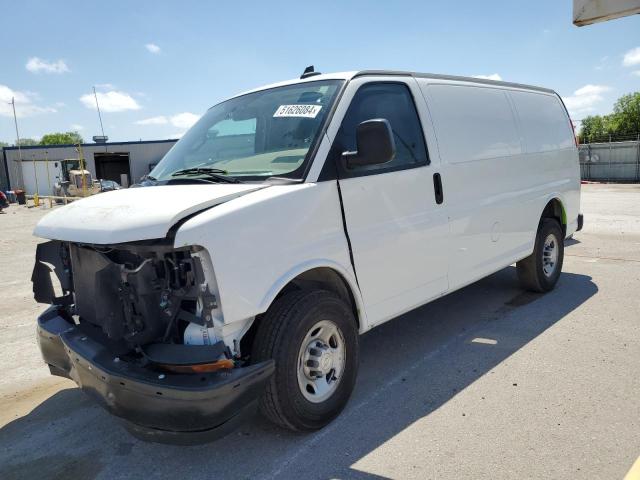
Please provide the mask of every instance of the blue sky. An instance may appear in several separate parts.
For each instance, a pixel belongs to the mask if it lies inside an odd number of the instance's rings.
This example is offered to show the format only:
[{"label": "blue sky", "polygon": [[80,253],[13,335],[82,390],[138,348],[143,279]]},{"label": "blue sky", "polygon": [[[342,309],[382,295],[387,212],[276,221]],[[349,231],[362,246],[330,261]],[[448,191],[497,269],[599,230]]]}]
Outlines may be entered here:
[{"label": "blue sky", "polygon": [[298,1],[226,2],[74,1],[58,2],[1,0],[3,17],[0,28],[0,141],[14,142],[15,136],[9,101],[15,95],[22,137],[39,137],[47,132],[77,129],[87,141],[100,130],[90,92],[94,84],[99,92],[106,134],[113,140],[176,138],[211,105],[242,90],[298,76],[309,63],[324,72],[366,69],[400,69],[463,75],[498,75],[504,80],[541,85],[556,89],[566,100],[574,120],[593,113],[609,113],[617,96],[640,89],[640,15],[580,28],[571,25],[571,0],[426,2],[422,1],[365,2],[302,2]]}]

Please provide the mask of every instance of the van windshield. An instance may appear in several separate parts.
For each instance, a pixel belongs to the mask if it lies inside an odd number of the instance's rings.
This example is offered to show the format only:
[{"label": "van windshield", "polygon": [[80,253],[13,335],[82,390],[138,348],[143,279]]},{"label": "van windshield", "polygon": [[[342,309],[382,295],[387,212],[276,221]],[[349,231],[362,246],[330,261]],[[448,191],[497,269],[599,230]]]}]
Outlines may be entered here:
[{"label": "van windshield", "polygon": [[274,176],[302,178],[307,164],[309,155],[343,82],[338,80],[327,80],[284,86],[248,94],[225,101],[211,108],[172,148],[150,173],[150,177],[159,181],[171,180],[185,174],[196,176],[201,172],[214,171],[218,174],[245,180],[259,180]]}]

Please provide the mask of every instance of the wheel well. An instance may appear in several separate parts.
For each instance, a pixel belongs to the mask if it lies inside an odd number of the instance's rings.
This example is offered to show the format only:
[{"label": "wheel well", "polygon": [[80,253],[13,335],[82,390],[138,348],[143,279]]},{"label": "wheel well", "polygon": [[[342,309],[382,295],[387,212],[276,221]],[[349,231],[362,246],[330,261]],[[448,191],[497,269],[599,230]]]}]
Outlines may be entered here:
[{"label": "wheel well", "polygon": [[[327,267],[319,267],[304,272],[293,279],[289,283],[283,287],[273,300],[274,302],[285,294],[293,290],[310,289],[322,289],[330,291],[336,294],[344,300],[351,308],[357,323],[358,331],[360,327],[359,311],[353,294],[346,280],[337,272],[331,268]],[[242,338],[240,346],[243,356],[250,353],[255,335],[261,320],[262,315],[258,315],[249,329]]]},{"label": "wheel well", "polygon": [[567,222],[566,213],[561,201],[557,197],[548,202],[544,209],[542,213],[541,218],[553,218],[557,220],[560,224],[564,235],[566,235],[566,228]]}]

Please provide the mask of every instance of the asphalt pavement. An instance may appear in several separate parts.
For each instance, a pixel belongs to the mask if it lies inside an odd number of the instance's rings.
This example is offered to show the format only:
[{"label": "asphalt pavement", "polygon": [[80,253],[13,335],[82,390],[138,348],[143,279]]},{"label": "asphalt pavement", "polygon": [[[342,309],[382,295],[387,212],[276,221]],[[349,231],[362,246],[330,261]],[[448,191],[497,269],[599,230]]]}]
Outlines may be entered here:
[{"label": "asphalt pavement", "polygon": [[520,290],[513,266],[377,328],[361,337],[361,365],[356,389],[344,413],[326,428],[314,434],[296,434],[277,428],[258,416],[224,439],[204,446],[182,447],[145,443],[132,438],[118,421],[88,399],[68,380],[50,376],[40,357],[35,340],[35,317],[42,308],[32,300],[29,280],[37,241],[30,232],[46,210],[13,206],[0,216],[0,300],[3,312],[0,329],[0,478],[69,478],[228,478],[381,479],[385,478],[448,479],[471,478],[622,479],[640,454],[640,217],[640,185],[582,185],[585,228],[566,243],[564,271],[555,290],[542,296]]}]

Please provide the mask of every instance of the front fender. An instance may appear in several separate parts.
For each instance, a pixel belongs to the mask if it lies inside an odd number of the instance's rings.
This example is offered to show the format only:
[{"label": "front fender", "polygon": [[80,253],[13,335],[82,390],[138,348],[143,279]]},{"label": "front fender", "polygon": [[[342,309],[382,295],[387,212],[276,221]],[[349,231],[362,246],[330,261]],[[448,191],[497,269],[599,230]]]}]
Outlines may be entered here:
[{"label": "front fender", "polygon": [[328,268],[336,272],[346,283],[353,296],[356,303],[356,308],[358,312],[360,328],[361,332],[366,331],[368,325],[361,293],[354,276],[352,268],[346,268],[342,265],[327,259],[314,259],[295,266],[280,276],[270,289],[267,292],[260,303],[260,308],[262,312],[266,311],[273,302],[277,295],[294,279],[304,273],[319,268]]},{"label": "front fender", "polygon": [[332,268],[346,280],[354,295],[360,313],[364,311],[351,264],[335,181],[289,185],[271,186],[248,194],[197,214],[179,227],[174,241],[176,245],[200,245],[209,252],[219,292],[219,298],[225,324],[243,321],[265,312],[279,291],[292,279],[311,268],[324,267]]}]

